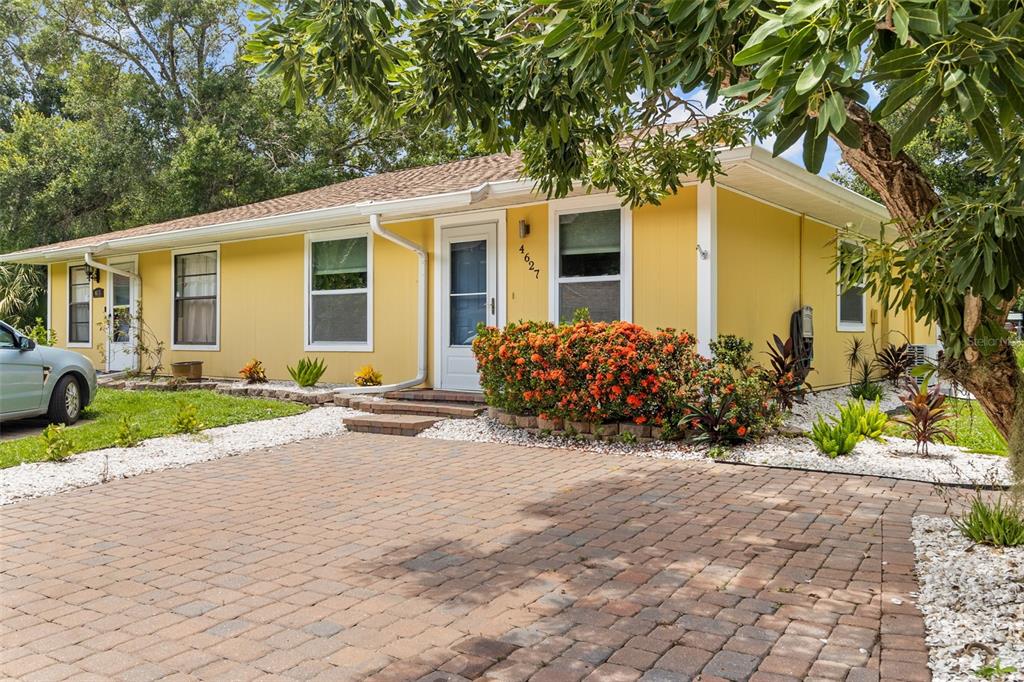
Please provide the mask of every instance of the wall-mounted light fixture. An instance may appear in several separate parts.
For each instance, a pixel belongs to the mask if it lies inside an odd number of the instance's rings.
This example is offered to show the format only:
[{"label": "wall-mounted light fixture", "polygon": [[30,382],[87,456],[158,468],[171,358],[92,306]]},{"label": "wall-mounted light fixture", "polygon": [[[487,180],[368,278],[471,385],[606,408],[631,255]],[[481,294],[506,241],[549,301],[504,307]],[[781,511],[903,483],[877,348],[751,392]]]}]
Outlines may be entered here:
[{"label": "wall-mounted light fixture", "polygon": [[530,226],[525,219],[519,219],[519,237],[524,238],[530,234]]},{"label": "wall-mounted light fixture", "polygon": [[87,278],[96,282],[99,283],[100,279],[100,270],[91,266],[86,265]]}]

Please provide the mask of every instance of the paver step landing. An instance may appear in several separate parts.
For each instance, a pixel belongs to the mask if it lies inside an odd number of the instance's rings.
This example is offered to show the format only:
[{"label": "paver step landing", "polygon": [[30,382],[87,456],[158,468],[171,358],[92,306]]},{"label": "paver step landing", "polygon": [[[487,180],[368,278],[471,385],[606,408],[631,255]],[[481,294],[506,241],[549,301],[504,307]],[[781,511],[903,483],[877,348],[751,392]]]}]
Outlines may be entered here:
[{"label": "paver step landing", "polygon": [[419,402],[408,400],[374,399],[359,399],[354,397],[349,400],[348,406],[354,409],[375,414],[400,414],[459,419],[473,419],[486,409],[484,405],[454,402],[439,402],[433,401]]},{"label": "paver step landing", "polygon": [[396,400],[405,400],[423,402],[468,403],[475,403],[483,406],[485,402],[482,393],[476,392],[444,390],[436,389],[404,389],[406,390],[392,391],[384,394],[385,398]]},{"label": "paver step landing", "polygon": [[393,435],[414,436],[427,429],[440,420],[439,418],[419,415],[405,414],[375,414],[365,416],[347,417],[343,419],[343,423],[348,430],[356,432]]}]

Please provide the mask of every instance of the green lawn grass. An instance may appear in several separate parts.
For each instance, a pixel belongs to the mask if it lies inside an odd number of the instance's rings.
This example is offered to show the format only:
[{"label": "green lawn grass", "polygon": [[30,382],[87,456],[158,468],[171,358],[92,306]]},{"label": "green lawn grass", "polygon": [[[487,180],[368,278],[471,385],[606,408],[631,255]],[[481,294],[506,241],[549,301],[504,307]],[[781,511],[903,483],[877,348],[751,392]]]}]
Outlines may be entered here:
[{"label": "green lawn grass", "polygon": [[1002,455],[1007,455],[1007,445],[976,401],[966,400],[948,399],[947,401],[954,416],[950,428],[956,435],[956,444],[975,452]]},{"label": "green lawn grass", "polygon": [[[954,418],[942,424],[956,435],[954,444],[977,453],[1007,455],[1007,445],[976,401],[947,398],[946,404]],[[903,425],[890,421],[886,428],[886,435],[904,438],[908,438],[907,429]]]},{"label": "green lawn grass", "polygon": [[[196,405],[199,421],[207,428],[293,415],[306,411],[306,406],[294,403],[229,396],[206,390],[171,392],[147,391],[124,391],[100,388],[94,402],[84,410],[81,421],[67,430],[74,444],[74,453],[114,446],[121,415],[128,414],[136,421],[142,438],[172,434],[172,421],[183,400]],[[26,462],[38,461],[45,458],[45,450],[39,435],[25,437],[0,443],[0,469]]]}]

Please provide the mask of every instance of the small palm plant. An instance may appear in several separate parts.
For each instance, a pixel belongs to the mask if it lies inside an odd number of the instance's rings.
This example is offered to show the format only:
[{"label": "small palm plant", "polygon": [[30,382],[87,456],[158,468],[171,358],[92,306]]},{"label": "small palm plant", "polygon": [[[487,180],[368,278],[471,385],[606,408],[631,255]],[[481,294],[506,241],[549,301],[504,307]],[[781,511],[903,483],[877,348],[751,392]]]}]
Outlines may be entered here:
[{"label": "small palm plant", "polygon": [[911,380],[907,382],[910,389],[909,393],[900,399],[909,412],[906,416],[898,417],[894,420],[907,427],[910,435],[916,441],[917,453],[924,456],[928,456],[928,446],[942,437],[951,441],[955,440],[955,434],[943,423],[952,418],[945,403],[947,397],[942,394],[938,381],[929,389],[926,380],[920,388]]},{"label": "small palm plant", "polygon": [[287,370],[294,381],[301,387],[310,387],[315,386],[326,370],[326,365],[322,359],[309,360],[308,358],[301,358],[296,367],[288,366]]}]

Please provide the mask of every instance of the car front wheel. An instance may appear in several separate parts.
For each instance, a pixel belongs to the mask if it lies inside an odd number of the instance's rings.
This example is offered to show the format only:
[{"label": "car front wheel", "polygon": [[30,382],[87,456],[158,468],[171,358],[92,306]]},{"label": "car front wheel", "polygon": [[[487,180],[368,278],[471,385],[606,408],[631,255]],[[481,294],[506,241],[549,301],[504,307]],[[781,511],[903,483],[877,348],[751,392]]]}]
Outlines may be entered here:
[{"label": "car front wheel", "polygon": [[48,413],[48,420],[53,423],[73,424],[80,418],[82,404],[82,397],[79,383],[71,376],[65,376],[59,380],[51,396]]}]

